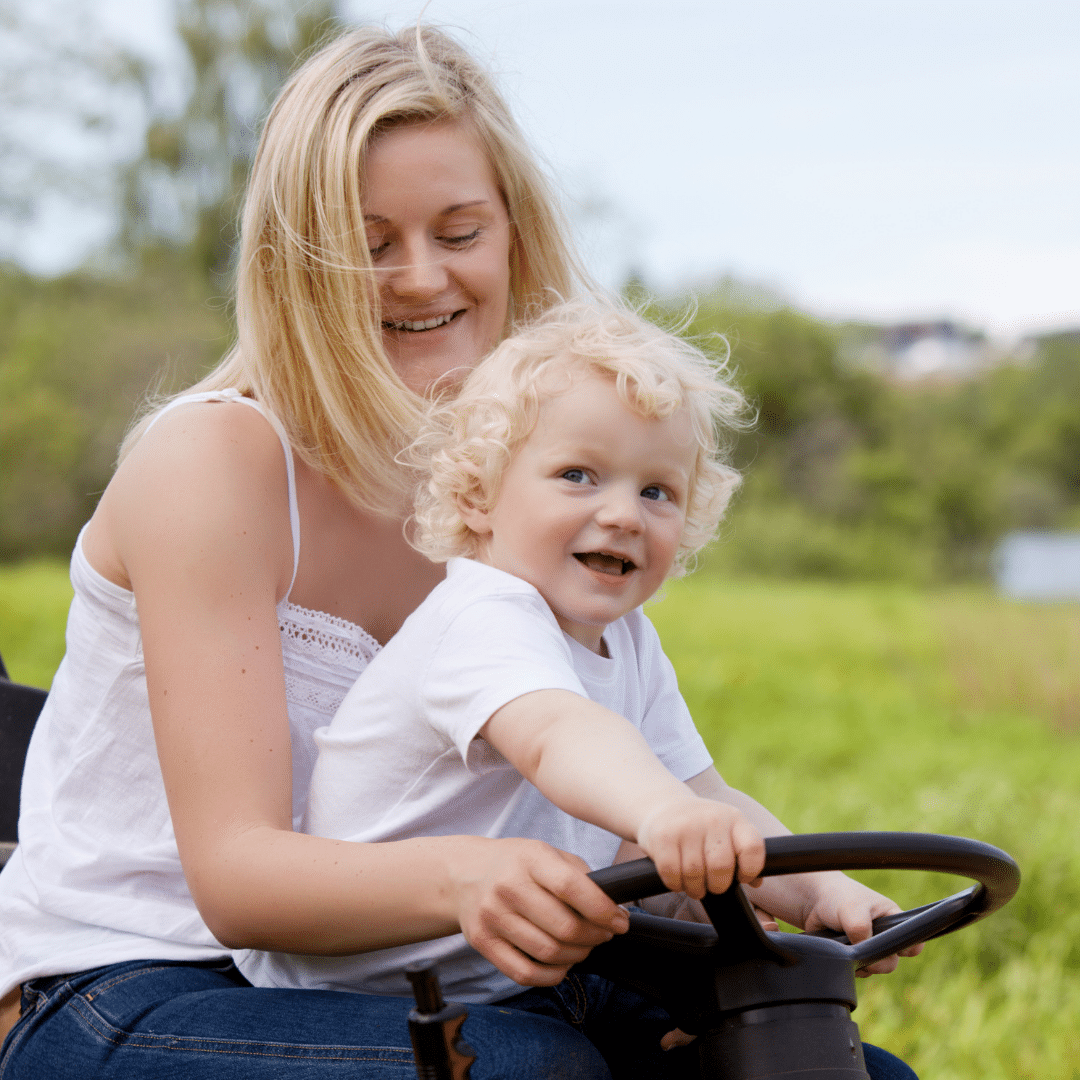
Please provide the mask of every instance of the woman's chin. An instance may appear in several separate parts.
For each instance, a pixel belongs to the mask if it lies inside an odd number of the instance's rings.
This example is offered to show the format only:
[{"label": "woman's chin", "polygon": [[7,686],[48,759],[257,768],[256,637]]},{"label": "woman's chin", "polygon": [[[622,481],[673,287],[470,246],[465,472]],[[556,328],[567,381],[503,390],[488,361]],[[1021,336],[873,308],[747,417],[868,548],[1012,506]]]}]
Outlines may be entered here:
[{"label": "woman's chin", "polygon": [[418,332],[384,331],[384,346],[391,363],[398,375],[409,388],[423,397],[458,388],[486,352],[469,334],[449,335],[453,323],[435,330]]}]

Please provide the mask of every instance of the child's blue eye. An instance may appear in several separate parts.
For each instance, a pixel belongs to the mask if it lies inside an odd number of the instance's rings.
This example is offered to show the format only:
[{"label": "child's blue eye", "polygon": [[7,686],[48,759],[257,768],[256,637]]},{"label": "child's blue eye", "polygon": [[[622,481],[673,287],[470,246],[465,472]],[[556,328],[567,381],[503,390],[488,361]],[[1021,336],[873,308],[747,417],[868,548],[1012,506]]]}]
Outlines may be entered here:
[{"label": "child's blue eye", "polygon": [[587,483],[589,478],[585,470],[578,468],[572,468],[564,471],[560,477],[567,480],[572,483],[579,484]]},{"label": "child's blue eye", "polygon": [[669,500],[669,495],[664,489],[656,485],[652,485],[643,489],[641,493],[642,497],[650,500],[661,501],[665,501]]}]

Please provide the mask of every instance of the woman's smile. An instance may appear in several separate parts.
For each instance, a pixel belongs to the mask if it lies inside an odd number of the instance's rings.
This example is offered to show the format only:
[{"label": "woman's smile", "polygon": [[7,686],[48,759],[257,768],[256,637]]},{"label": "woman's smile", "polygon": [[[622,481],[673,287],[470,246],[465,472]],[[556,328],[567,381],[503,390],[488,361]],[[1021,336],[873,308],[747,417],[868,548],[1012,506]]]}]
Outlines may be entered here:
[{"label": "woman's smile", "polygon": [[365,175],[364,217],[368,243],[379,286],[384,348],[397,374],[410,389],[424,395],[445,378],[459,378],[496,344],[505,329],[509,307],[511,227],[505,203],[488,159],[473,130],[466,123],[447,121],[395,128],[377,137],[369,150]]},{"label": "woman's smile", "polygon": [[417,333],[429,331],[444,326],[463,313],[465,309],[460,309],[451,314],[441,315],[424,319],[394,321],[384,320],[382,325],[384,330]]}]

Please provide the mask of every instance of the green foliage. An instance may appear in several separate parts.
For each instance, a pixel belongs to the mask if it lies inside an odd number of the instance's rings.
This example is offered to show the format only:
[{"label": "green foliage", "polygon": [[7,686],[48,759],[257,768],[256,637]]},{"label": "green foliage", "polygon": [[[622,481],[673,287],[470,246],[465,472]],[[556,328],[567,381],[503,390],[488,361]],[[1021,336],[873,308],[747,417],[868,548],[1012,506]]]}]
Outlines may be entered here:
[{"label": "green foliage", "polygon": [[243,191],[254,155],[262,119],[299,56],[304,56],[333,25],[333,4],[328,0],[280,3],[263,0],[182,0],[177,6],[177,32],[190,68],[192,91],[179,114],[154,102],[149,83],[144,84],[151,112],[142,156],[127,170],[121,243],[133,252],[165,242],[182,248],[211,281],[220,283],[230,268],[238,235],[237,222]]},{"label": "green foliage", "polygon": [[40,553],[67,554],[111,474],[119,442],[137,408],[150,388],[165,390],[185,385],[219,359],[231,333],[226,315],[204,301],[201,280],[182,264],[159,263],[134,280],[103,280],[80,274],[45,282],[14,271],[0,271],[0,456],[0,560]]},{"label": "green foliage", "polygon": [[[747,477],[720,543],[708,557],[712,564],[755,573],[836,578],[929,581],[986,577],[993,545],[1003,532],[1018,528],[1061,528],[1080,524],[1080,342],[1066,334],[1046,344],[1028,365],[1005,365],[964,382],[900,385],[845,358],[839,329],[787,308],[731,304],[728,288],[702,298],[685,331],[713,350],[728,348],[735,376],[758,410],[758,425],[737,445],[736,462]],[[679,305],[654,305],[652,312],[663,324],[678,323]]]},{"label": "green foliage", "polygon": [[[0,267],[0,524],[0,560],[40,553],[67,553],[110,476],[121,436],[148,392],[180,389],[210,367],[223,353],[232,332],[221,302],[206,295],[227,288],[224,280],[236,236],[234,224],[263,113],[295,62],[329,27],[333,9],[329,0],[286,4],[232,0],[185,0],[177,6],[177,33],[190,63],[192,90],[182,110],[169,112],[154,98],[152,70],[121,53],[108,64],[96,54],[105,47],[96,35],[54,41],[58,58],[78,69],[106,67],[113,81],[141,94],[149,114],[144,153],[124,173],[118,244],[130,273],[110,280],[79,272],[54,281],[35,280],[13,269]],[[36,29],[36,42],[47,52],[51,40]],[[61,96],[56,108],[76,107]]]},{"label": "green foliage", "polygon": [[49,687],[64,652],[64,634],[67,612],[73,595],[66,563],[55,559],[38,559],[0,567],[0,650],[10,677],[15,681],[34,686]]}]

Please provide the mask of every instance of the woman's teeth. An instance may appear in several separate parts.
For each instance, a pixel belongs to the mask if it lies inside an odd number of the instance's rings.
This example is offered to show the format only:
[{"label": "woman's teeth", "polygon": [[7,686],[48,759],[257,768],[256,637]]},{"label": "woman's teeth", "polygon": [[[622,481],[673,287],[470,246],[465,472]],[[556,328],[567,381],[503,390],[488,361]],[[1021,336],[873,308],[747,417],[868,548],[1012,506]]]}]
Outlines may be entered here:
[{"label": "woman's teeth", "polygon": [[437,316],[426,320],[404,320],[399,322],[387,321],[383,324],[391,329],[415,332],[433,329],[443,325],[451,321],[456,313]]}]

